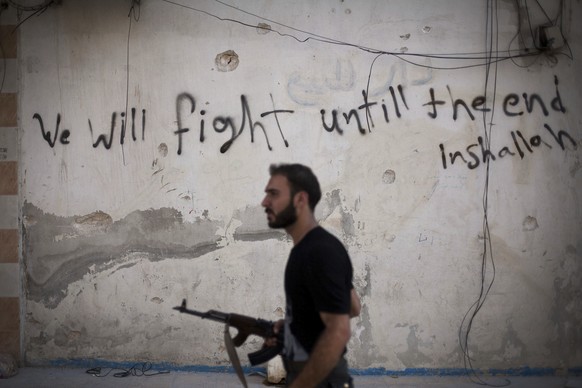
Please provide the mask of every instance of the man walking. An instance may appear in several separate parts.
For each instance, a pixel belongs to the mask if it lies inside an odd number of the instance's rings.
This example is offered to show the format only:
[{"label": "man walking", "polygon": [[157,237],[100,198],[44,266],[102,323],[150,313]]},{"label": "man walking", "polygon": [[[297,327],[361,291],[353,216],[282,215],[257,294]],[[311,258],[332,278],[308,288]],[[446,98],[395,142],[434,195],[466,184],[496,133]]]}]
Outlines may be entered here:
[{"label": "man walking", "polygon": [[309,167],[298,164],[270,165],[270,179],[265,189],[265,196],[262,203],[267,215],[268,225],[272,228],[284,228],[291,237],[294,245],[290,253],[285,272],[286,318],[276,323],[276,332],[283,324],[285,328],[284,362],[287,372],[287,385],[291,387],[353,387],[352,379],[349,375],[347,362],[344,356],[351,333],[350,318],[360,314],[360,301],[352,285],[353,269],[348,253],[341,242],[334,236],[318,225],[314,215],[315,208],[321,197],[321,190],[317,179]]}]

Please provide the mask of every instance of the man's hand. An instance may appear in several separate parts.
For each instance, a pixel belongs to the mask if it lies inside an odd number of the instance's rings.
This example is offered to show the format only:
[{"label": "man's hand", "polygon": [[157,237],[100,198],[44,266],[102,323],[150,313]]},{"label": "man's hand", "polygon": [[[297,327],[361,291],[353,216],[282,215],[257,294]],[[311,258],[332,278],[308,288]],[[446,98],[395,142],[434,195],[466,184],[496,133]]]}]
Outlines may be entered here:
[{"label": "man's hand", "polygon": [[276,321],[273,326],[273,332],[276,335],[265,339],[264,344],[263,346],[272,347],[276,346],[277,344],[277,336],[276,336],[282,329],[284,325],[284,320],[280,320]]}]

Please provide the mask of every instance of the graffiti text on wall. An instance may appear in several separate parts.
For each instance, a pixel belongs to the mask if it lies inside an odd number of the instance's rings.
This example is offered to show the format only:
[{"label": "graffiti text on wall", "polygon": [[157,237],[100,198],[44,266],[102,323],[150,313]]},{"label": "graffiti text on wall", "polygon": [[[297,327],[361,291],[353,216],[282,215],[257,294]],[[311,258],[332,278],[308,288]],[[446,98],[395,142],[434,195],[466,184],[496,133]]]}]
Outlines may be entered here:
[{"label": "graffiti text on wall", "polygon": [[[175,102],[176,127],[172,132],[177,138],[177,156],[185,153],[184,143],[191,142],[190,133],[197,133],[198,143],[204,143],[209,134],[208,127],[216,134],[226,134],[227,138],[220,147],[220,153],[226,153],[238,139],[248,132],[252,144],[255,139],[255,131],[260,130],[269,150],[273,149],[269,135],[276,131],[285,147],[289,147],[280,118],[294,114],[294,110],[280,108],[270,94],[271,106],[258,114],[245,94],[240,96],[240,120],[235,116],[220,114],[212,116],[204,109],[197,109],[196,97],[192,94],[185,92],[178,95]],[[540,131],[532,136],[521,129],[508,130],[506,144],[492,146],[481,136],[476,136],[476,141],[459,149],[441,142],[435,152],[444,169],[463,165],[470,169],[474,169],[488,162],[508,157],[518,157],[522,159],[541,148],[566,150],[570,146],[577,149],[577,143],[567,130],[553,127],[548,122],[540,126]],[[352,127],[362,135],[370,134],[377,123],[390,123],[391,118],[402,119],[411,108],[403,85],[388,87],[389,96],[377,100],[371,99],[364,89],[361,93],[361,103],[349,108],[320,109],[320,126],[326,132],[342,135]],[[448,84],[445,91],[437,91],[431,86],[418,106],[425,111],[429,119],[436,120],[439,116],[450,117],[455,122],[461,119],[472,121],[477,120],[492,109],[487,103],[485,96],[479,95],[467,100],[456,97],[453,89]],[[559,91],[559,80],[554,76],[555,93],[548,97],[533,93],[509,93],[502,98],[500,107],[507,122],[525,115],[536,114],[547,118],[551,114],[566,114],[566,109]],[[119,143],[123,146],[127,133],[131,129],[131,139],[135,142],[138,138],[136,132],[141,130],[141,141],[145,140],[146,122],[146,109],[141,110],[141,123],[136,108],[132,108],[128,118],[124,112],[111,114],[110,124],[103,134],[98,134],[90,118],[88,126],[93,148],[103,147],[109,151],[116,137],[116,129],[120,126]],[[69,145],[72,131],[60,128],[61,115],[57,114],[54,132],[46,129],[41,115],[36,113],[32,116],[39,123],[41,135],[52,149],[57,144]]]},{"label": "graffiti text on wall", "polygon": [[[54,148],[58,141],[62,145],[67,145],[70,143],[71,131],[68,129],[60,129],[61,117],[60,113],[57,115],[54,134],[49,130],[46,131],[42,117],[39,113],[35,113],[32,118],[38,121],[43,139],[48,143],[51,148]],[[111,116],[111,121],[108,135],[104,134],[97,135],[96,139],[94,139],[94,131],[91,119],[88,119],[88,127],[91,135],[93,148],[97,148],[101,143],[106,149],[110,149],[115,138],[115,131],[117,127],[117,112],[113,112]],[[125,143],[126,133],[129,125],[129,121],[126,123],[125,111],[118,114],[121,118],[121,129],[118,142],[122,145]],[[136,128],[136,108],[131,108],[131,134],[133,142],[137,141]],[[141,118],[141,141],[145,140],[146,110],[143,108]]]},{"label": "graffiti text on wall", "polygon": [[[212,126],[215,132],[222,133],[226,131],[230,128],[230,137],[220,148],[220,153],[226,153],[233,144],[243,133],[247,125],[250,133],[250,141],[254,143],[254,133],[257,128],[261,129],[266,141],[268,149],[272,150],[265,124],[259,121],[253,121],[251,109],[246,96],[240,95],[242,116],[240,127],[235,124],[235,119],[229,116],[215,116],[212,121]],[[183,112],[185,108],[190,115],[194,114],[196,110],[196,102],[195,97],[188,93],[181,93],[176,100],[176,118],[177,128],[173,133],[178,136],[178,145],[177,154],[181,156],[182,152],[183,135],[190,131],[190,128],[185,128],[183,124],[184,119]],[[273,109],[260,113],[260,117],[272,116],[279,131],[279,133],[286,147],[290,146],[289,145],[284,135],[279,119],[279,115],[284,114],[293,114],[293,110],[276,109],[274,100],[271,94]],[[206,121],[204,117],[207,112],[201,109],[198,113],[200,117],[199,126],[199,141],[202,143],[205,139],[205,129]]]}]

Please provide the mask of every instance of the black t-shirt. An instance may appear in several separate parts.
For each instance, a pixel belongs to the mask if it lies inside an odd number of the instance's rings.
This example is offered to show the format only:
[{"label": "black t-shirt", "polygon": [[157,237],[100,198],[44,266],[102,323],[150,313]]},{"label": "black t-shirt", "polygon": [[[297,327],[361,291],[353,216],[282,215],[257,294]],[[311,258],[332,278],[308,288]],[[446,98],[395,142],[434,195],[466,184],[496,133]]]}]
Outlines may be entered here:
[{"label": "black t-shirt", "polygon": [[[286,324],[291,330],[291,336],[286,338],[286,353],[291,359],[300,360],[306,358],[313,348],[324,327],[319,314],[321,312],[340,314],[349,314],[350,310],[353,269],[348,253],[341,242],[333,235],[320,227],[316,227],[309,232],[291,251],[285,271],[285,290],[287,302],[287,311]],[[296,341],[300,346],[298,350]]]}]

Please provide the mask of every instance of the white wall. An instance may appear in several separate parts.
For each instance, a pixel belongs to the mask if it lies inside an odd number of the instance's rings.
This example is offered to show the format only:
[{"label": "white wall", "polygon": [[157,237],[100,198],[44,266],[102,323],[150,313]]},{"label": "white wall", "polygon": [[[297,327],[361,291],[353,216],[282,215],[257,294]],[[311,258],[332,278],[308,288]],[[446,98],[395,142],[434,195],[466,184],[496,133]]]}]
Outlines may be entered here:
[{"label": "white wall", "polygon": [[[580,51],[580,3],[567,1],[562,24],[575,60],[548,53],[486,65],[488,23],[486,2],[446,1],[352,1],[248,2],[179,1],[145,0],[129,19],[130,1],[65,1],[20,26],[22,223],[26,274],[25,355],[30,364],[98,358],[113,361],[143,360],[189,365],[228,365],[220,325],[181,315],[170,309],[186,297],[191,308],[224,310],[276,320],[283,315],[282,273],[291,244],[282,232],[268,230],[260,203],[270,163],[283,161],[309,164],[319,176],[324,195],[317,214],[322,224],[344,240],[356,269],[354,282],[364,304],[362,316],[353,320],[349,357],[352,367],[362,369],[463,368],[458,334],[463,318],[480,295],[482,263],[486,262],[484,286],[496,277],[470,332],[469,344],[475,368],[568,368],[582,365],[581,299],[582,215],[580,159],[581,83],[577,62]],[[497,2],[497,45],[500,57],[521,46],[514,38],[526,4],[522,1],[519,15],[513,0]],[[486,95],[490,110],[485,118],[496,160],[486,167],[478,141],[488,130],[477,99],[472,119],[461,106],[455,120],[452,100],[461,99],[470,106],[477,97]],[[378,51],[408,54],[478,53],[475,59],[446,59],[412,55],[384,55],[376,59]],[[238,54],[238,68],[220,72],[214,58],[230,49]],[[227,152],[220,152],[234,130],[218,131],[228,117],[239,132],[244,116],[246,124]],[[100,134],[110,134],[113,114],[117,115],[111,147],[93,146]],[[546,116],[537,104],[528,113],[523,94],[540,96],[548,110]],[[533,25],[546,22],[540,8],[527,1]],[[341,130],[326,131],[321,112],[328,126],[336,109]],[[348,125],[342,114],[357,110],[364,133],[360,132],[354,117]],[[557,2],[543,1],[543,5],[552,18],[559,13]],[[483,197],[488,194],[487,217],[490,235],[484,231]],[[370,128],[366,124],[363,90],[368,90]],[[135,108],[136,141],[131,137],[131,108]],[[53,143],[59,114],[59,137],[68,129],[70,135]],[[243,353],[261,346],[258,338],[245,346]],[[273,31],[265,34],[254,26],[267,22]],[[460,150],[468,163],[447,156]],[[563,148],[546,127],[562,135]],[[179,153],[178,127],[185,128]],[[124,112],[126,138],[120,136]],[[530,28],[521,29],[526,41]]]}]

